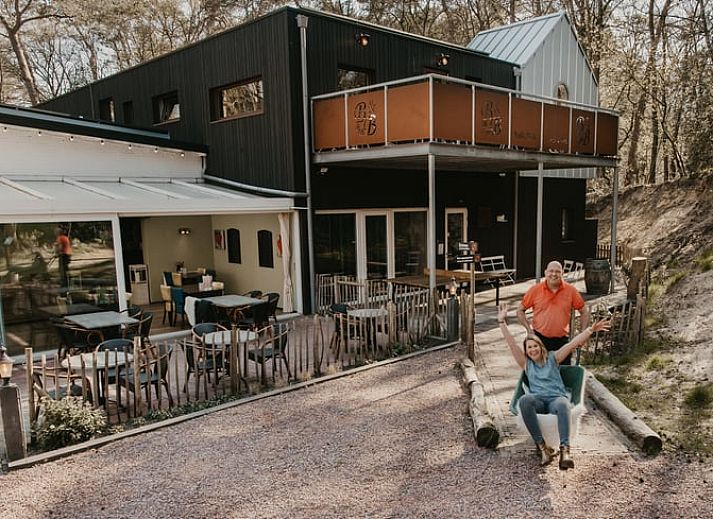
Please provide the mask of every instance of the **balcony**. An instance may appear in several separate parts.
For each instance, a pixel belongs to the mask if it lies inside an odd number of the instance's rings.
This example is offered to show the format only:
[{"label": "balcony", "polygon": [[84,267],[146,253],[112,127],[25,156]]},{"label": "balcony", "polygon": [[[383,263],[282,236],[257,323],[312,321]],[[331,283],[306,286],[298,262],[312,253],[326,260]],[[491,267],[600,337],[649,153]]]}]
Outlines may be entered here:
[{"label": "balcony", "polygon": [[545,168],[616,166],[618,119],[616,112],[596,107],[531,95],[512,90],[436,75],[430,74],[413,78],[312,97],[313,143],[313,156],[316,163],[379,161],[380,166],[392,162],[402,166],[416,165],[413,159],[430,154],[439,155],[464,168],[485,170],[528,169],[542,162]]}]

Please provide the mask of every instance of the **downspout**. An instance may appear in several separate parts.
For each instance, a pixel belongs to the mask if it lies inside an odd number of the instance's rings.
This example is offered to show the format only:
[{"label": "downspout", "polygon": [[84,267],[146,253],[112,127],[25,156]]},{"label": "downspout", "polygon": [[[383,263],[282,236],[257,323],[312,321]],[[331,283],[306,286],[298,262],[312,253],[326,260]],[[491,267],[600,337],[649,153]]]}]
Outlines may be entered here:
[{"label": "downspout", "polygon": [[[519,184],[520,172],[515,170],[514,187],[514,195],[513,240],[513,267],[517,272],[518,266],[518,246],[519,224]],[[513,73],[515,77],[515,89],[519,92],[521,89],[521,78],[522,72],[519,67],[513,67]],[[508,131],[512,134],[512,106],[510,106],[510,110],[509,119],[510,123]]]},{"label": "downspout", "polygon": [[300,33],[302,92],[303,111],[304,157],[306,202],[307,208],[308,261],[309,265],[309,282],[310,308],[312,314],[316,313],[315,288],[314,290],[315,277],[312,206],[311,197],[311,166],[309,133],[309,114],[307,70],[307,35],[308,17],[299,13],[296,18]]}]

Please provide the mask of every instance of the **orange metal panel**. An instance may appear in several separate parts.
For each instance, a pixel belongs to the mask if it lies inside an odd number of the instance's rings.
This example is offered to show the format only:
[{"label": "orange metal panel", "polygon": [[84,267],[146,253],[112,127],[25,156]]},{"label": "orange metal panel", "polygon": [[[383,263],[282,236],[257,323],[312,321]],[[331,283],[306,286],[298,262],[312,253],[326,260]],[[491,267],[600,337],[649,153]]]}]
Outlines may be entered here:
[{"label": "orange metal panel", "polygon": [[343,96],[337,98],[323,99],[314,102],[313,107],[314,146],[315,150],[336,149],[341,149],[345,147],[344,102]]},{"label": "orange metal panel", "polygon": [[428,139],[429,135],[428,81],[388,89],[388,138],[389,142],[398,142]]},{"label": "orange metal panel", "polygon": [[563,153],[569,153],[569,107],[546,104],[544,106],[544,115],[543,132],[544,136],[543,143],[543,149],[547,151]]},{"label": "orange metal panel", "polygon": [[384,90],[374,91],[354,94],[348,97],[348,146],[384,144]]},{"label": "orange metal panel", "polygon": [[511,144],[516,147],[526,149],[539,150],[540,144],[541,106],[540,102],[531,101],[513,97],[512,102],[512,133]]},{"label": "orange metal panel", "polygon": [[595,113],[590,111],[572,109],[572,119],[571,123],[572,127],[572,153],[583,154],[588,154],[590,155],[594,153],[594,127]]},{"label": "orange metal panel", "polygon": [[461,141],[472,142],[472,92],[471,87],[459,84],[434,82],[433,100],[434,104],[434,139],[449,141]]},{"label": "orange metal panel", "polygon": [[476,108],[476,143],[481,144],[485,144],[508,145],[508,140],[509,125],[508,118],[508,95],[502,93],[481,89],[476,89],[476,100],[475,104]]},{"label": "orange metal panel", "polygon": [[597,154],[607,156],[617,156],[618,125],[618,117],[610,114],[598,113],[597,130]]}]

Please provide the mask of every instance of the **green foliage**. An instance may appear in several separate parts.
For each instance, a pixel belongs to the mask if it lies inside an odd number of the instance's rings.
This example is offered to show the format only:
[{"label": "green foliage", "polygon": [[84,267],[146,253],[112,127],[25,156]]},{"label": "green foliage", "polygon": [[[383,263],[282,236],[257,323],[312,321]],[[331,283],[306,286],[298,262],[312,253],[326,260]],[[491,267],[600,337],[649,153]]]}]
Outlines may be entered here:
[{"label": "green foliage", "polygon": [[132,421],[132,427],[138,427],[150,423],[156,422],[199,411],[213,407],[225,403],[239,399],[242,395],[229,395],[225,395],[217,396],[205,401],[200,401],[187,403],[180,406],[167,409],[158,409],[150,410],[145,416],[137,418]]},{"label": "green foliage", "polygon": [[703,251],[700,255],[696,257],[695,261],[699,267],[703,272],[711,270],[713,267],[713,248],[710,248]]},{"label": "green foliage", "polygon": [[677,271],[669,276],[666,280],[666,293],[689,274],[685,271]]},{"label": "green foliage", "polygon": [[705,385],[698,385],[687,392],[684,402],[691,409],[698,412],[703,411],[710,407],[713,402],[713,385],[709,384]]},{"label": "green foliage", "polygon": [[650,371],[660,371],[664,369],[671,362],[670,359],[666,359],[658,355],[654,355],[650,357],[646,363],[646,369]]},{"label": "green foliage", "polygon": [[44,450],[52,450],[89,440],[111,431],[104,411],[93,407],[79,398],[69,396],[60,400],[42,399],[41,404],[44,418],[32,429],[39,447]]}]

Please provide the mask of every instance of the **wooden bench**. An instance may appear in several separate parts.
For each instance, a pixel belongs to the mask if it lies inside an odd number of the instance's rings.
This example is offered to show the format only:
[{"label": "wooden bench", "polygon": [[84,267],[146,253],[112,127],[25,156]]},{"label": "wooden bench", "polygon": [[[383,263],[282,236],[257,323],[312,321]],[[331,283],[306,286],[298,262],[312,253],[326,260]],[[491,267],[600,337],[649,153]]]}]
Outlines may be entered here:
[{"label": "wooden bench", "polygon": [[[498,255],[496,256],[481,257],[479,264],[476,264],[482,272],[486,272],[508,270],[504,259],[504,255]],[[514,284],[514,279],[512,274],[508,273],[506,277],[503,278],[499,281],[503,284]],[[489,281],[492,285],[492,281]]]}]

